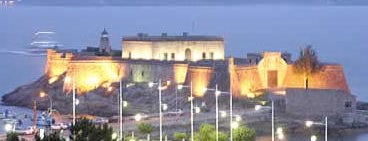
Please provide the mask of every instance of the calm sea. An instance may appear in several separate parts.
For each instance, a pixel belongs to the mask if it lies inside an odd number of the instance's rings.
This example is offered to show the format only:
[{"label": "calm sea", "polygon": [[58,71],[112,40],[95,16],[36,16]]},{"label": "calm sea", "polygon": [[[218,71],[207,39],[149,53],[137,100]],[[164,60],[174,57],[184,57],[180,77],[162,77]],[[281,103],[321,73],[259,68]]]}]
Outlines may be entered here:
[{"label": "calm sea", "polygon": [[[12,90],[17,86],[29,83],[41,76],[44,70],[45,56],[30,56],[23,52],[25,47],[32,41],[33,33],[39,31],[55,31],[59,41],[63,43],[65,48],[77,48],[81,49],[87,46],[97,46],[100,32],[105,28],[109,31],[113,48],[121,50],[121,36],[126,35],[134,35],[139,32],[160,35],[163,31],[173,36],[185,32],[192,34],[218,35],[226,37],[226,56],[244,57],[248,52],[280,51],[293,53],[295,59],[301,47],[311,44],[318,53],[320,60],[324,62],[342,64],[352,93],[356,95],[359,100],[368,101],[368,69],[367,65],[368,57],[368,47],[368,21],[367,17],[368,7],[362,6],[320,6],[254,5],[252,6],[210,6],[172,7],[166,6],[150,7],[30,7],[17,6],[13,7],[0,7],[0,95]],[[368,134],[360,134],[332,140],[361,141],[368,140]],[[289,137],[289,140],[296,141],[309,140],[309,137]]]}]

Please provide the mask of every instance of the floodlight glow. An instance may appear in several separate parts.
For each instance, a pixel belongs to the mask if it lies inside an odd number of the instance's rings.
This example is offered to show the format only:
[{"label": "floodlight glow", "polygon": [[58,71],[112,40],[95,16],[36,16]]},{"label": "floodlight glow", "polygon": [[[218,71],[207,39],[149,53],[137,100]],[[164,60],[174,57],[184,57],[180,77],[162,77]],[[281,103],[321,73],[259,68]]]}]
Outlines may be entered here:
[{"label": "floodlight glow", "polygon": [[311,127],[314,123],[313,121],[306,121],[305,124],[307,127]]},{"label": "floodlight glow", "polygon": [[126,101],[121,102],[123,103],[123,107],[127,107],[128,106],[128,102]]}]

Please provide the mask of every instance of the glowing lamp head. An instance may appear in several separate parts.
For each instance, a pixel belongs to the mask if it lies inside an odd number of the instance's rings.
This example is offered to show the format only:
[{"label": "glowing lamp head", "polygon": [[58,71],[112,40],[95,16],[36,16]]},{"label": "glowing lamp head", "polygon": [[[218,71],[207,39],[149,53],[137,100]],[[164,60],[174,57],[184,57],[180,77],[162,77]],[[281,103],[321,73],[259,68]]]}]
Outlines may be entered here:
[{"label": "glowing lamp head", "polygon": [[126,101],[121,102],[123,103],[123,107],[127,107],[128,106],[128,102]]},{"label": "glowing lamp head", "polygon": [[109,86],[107,89],[108,92],[112,92],[113,88],[114,87]]},{"label": "glowing lamp head", "polygon": [[221,91],[215,91],[215,95],[218,96],[220,96],[221,95]]},{"label": "glowing lamp head", "polygon": [[276,131],[277,134],[283,134],[283,128],[282,127],[278,127]]},{"label": "glowing lamp head", "polygon": [[311,137],[311,141],[317,141],[317,136],[316,135],[312,135]]},{"label": "glowing lamp head", "polygon": [[66,76],[64,79],[64,83],[68,83],[67,84],[71,83],[72,79],[70,76]]},{"label": "glowing lamp head", "polygon": [[40,95],[38,96],[42,98],[47,96],[47,94],[43,91],[42,90],[39,94]]},{"label": "glowing lamp head", "polygon": [[285,138],[283,133],[279,133],[281,134],[277,134],[277,137],[279,140],[283,140]]},{"label": "glowing lamp head", "polygon": [[235,115],[235,121],[240,122],[242,119],[240,115]]},{"label": "glowing lamp head", "polygon": [[111,135],[112,139],[113,140],[117,139],[118,136],[116,132],[112,133],[112,137]]},{"label": "glowing lamp head", "polygon": [[12,125],[10,124],[5,124],[4,127],[5,131],[8,132],[12,130]]},{"label": "glowing lamp head", "polygon": [[134,118],[135,118],[136,121],[140,121],[142,118],[141,114],[136,114]]},{"label": "glowing lamp head", "polygon": [[255,105],[255,110],[258,111],[263,107],[260,105]]},{"label": "glowing lamp head", "polygon": [[75,99],[75,105],[79,105],[80,102],[79,99]]},{"label": "glowing lamp head", "polygon": [[310,127],[315,123],[312,121],[306,121],[305,123],[306,127]]},{"label": "glowing lamp head", "polygon": [[202,91],[202,93],[206,93],[208,89],[209,88],[203,88]]},{"label": "glowing lamp head", "polygon": [[235,121],[234,120],[231,124],[231,127],[234,128],[238,128],[239,127],[239,123]]},{"label": "glowing lamp head", "polygon": [[224,111],[220,111],[220,114],[222,118],[225,118],[227,115],[228,114]]},{"label": "glowing lamp head", "polygon": [[200,107],[194,107],[194,112],[198,114],[198,113],[202,112],[201,111]]},{"label": "glowing lamp head", "polygon": [[168,109],[168,105],[166,104],[162,104],[162,110],[166,111]]},{"label": "glowing lamp head", "polygon": [[188,101],[190,102],[190,101],[194,100],[194,97],[188,97]]},{"label": "glowing lamp head", "polygon": [[178,85],[177,88],[179,90],[183,89],[183,85]]},{"label": "glowing lamp head", "polygon": [[151,82],[149,82],[148,85],[149,87],[153,87],[155,83]]}]

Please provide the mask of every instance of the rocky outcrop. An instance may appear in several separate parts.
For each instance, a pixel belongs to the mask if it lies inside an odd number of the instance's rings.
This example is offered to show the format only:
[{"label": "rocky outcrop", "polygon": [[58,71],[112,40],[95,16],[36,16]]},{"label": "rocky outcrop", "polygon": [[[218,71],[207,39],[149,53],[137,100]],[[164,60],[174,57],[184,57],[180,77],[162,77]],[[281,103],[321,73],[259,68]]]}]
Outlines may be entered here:
[{"label": "rocky outcrop", "polygon": [[[3,96],[2,99],[5,105],[18,106],[33,108],[33,101],[37,100],[37,108],[40,110],[45,110],[50,107],[49,96],[53,104],[53,109],[55,109],[62,114],[68,114],[72,113],[72,93],[66,93],[63,91],[64,77],[66,75],[61,75],[59,79],[53,83],[49,84],[47,77],[43,76],[36,81],[30,84],[18,87],[13,91]],[[112,90],[110,91],[103,87],[99,87],[90,92],[82,94],[77,94],[77,98],[79,99],[79,105],[77,105],[76,110],[77,114],[89,114],[108,117],[109,116],[118,115],[118,104],[119,84],[115,83],[111,84]],[[147,113],[158,112],[158,93],[157,89],[148,87],[147,83],[140,83],[128,88],[123,88],[123,99],[129,102],[128,108],[124,108],[124,115],[132,115],[136,113]],[[168,105],[169,109],[174,110],[176,104],[175,99],[176,97],[174,85],[163,91],[163,102]],[[188,107],[186,99],[187,95],[182,93],[178,95],[178,102],[181,108]],[[38,97],[41,91],[47,94],[48,97]]]}]

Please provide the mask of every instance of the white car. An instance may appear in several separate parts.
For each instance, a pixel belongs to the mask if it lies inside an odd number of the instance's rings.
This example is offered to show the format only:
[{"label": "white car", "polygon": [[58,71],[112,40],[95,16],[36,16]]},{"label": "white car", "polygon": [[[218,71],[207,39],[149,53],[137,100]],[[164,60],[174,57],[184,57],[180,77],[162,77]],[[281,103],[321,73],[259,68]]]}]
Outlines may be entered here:
[{"label": "white car", "polygon": [[23,129],[21,128],[17,128],[13,131],[16,133],[22,135],[31,135],[35,133],[35,131],[33,127],[28,127]]},{"label": "white car", "polygon": [[96,124],[104,124],[109,122],[108,119],[100,117],[96,118],[91,121]]},{"label": "white car", "polygon": [[68,125],[64,123],[60,123],[52,125],[51,124],[51,129],[56,130],[64,130],[68,129]]}]

